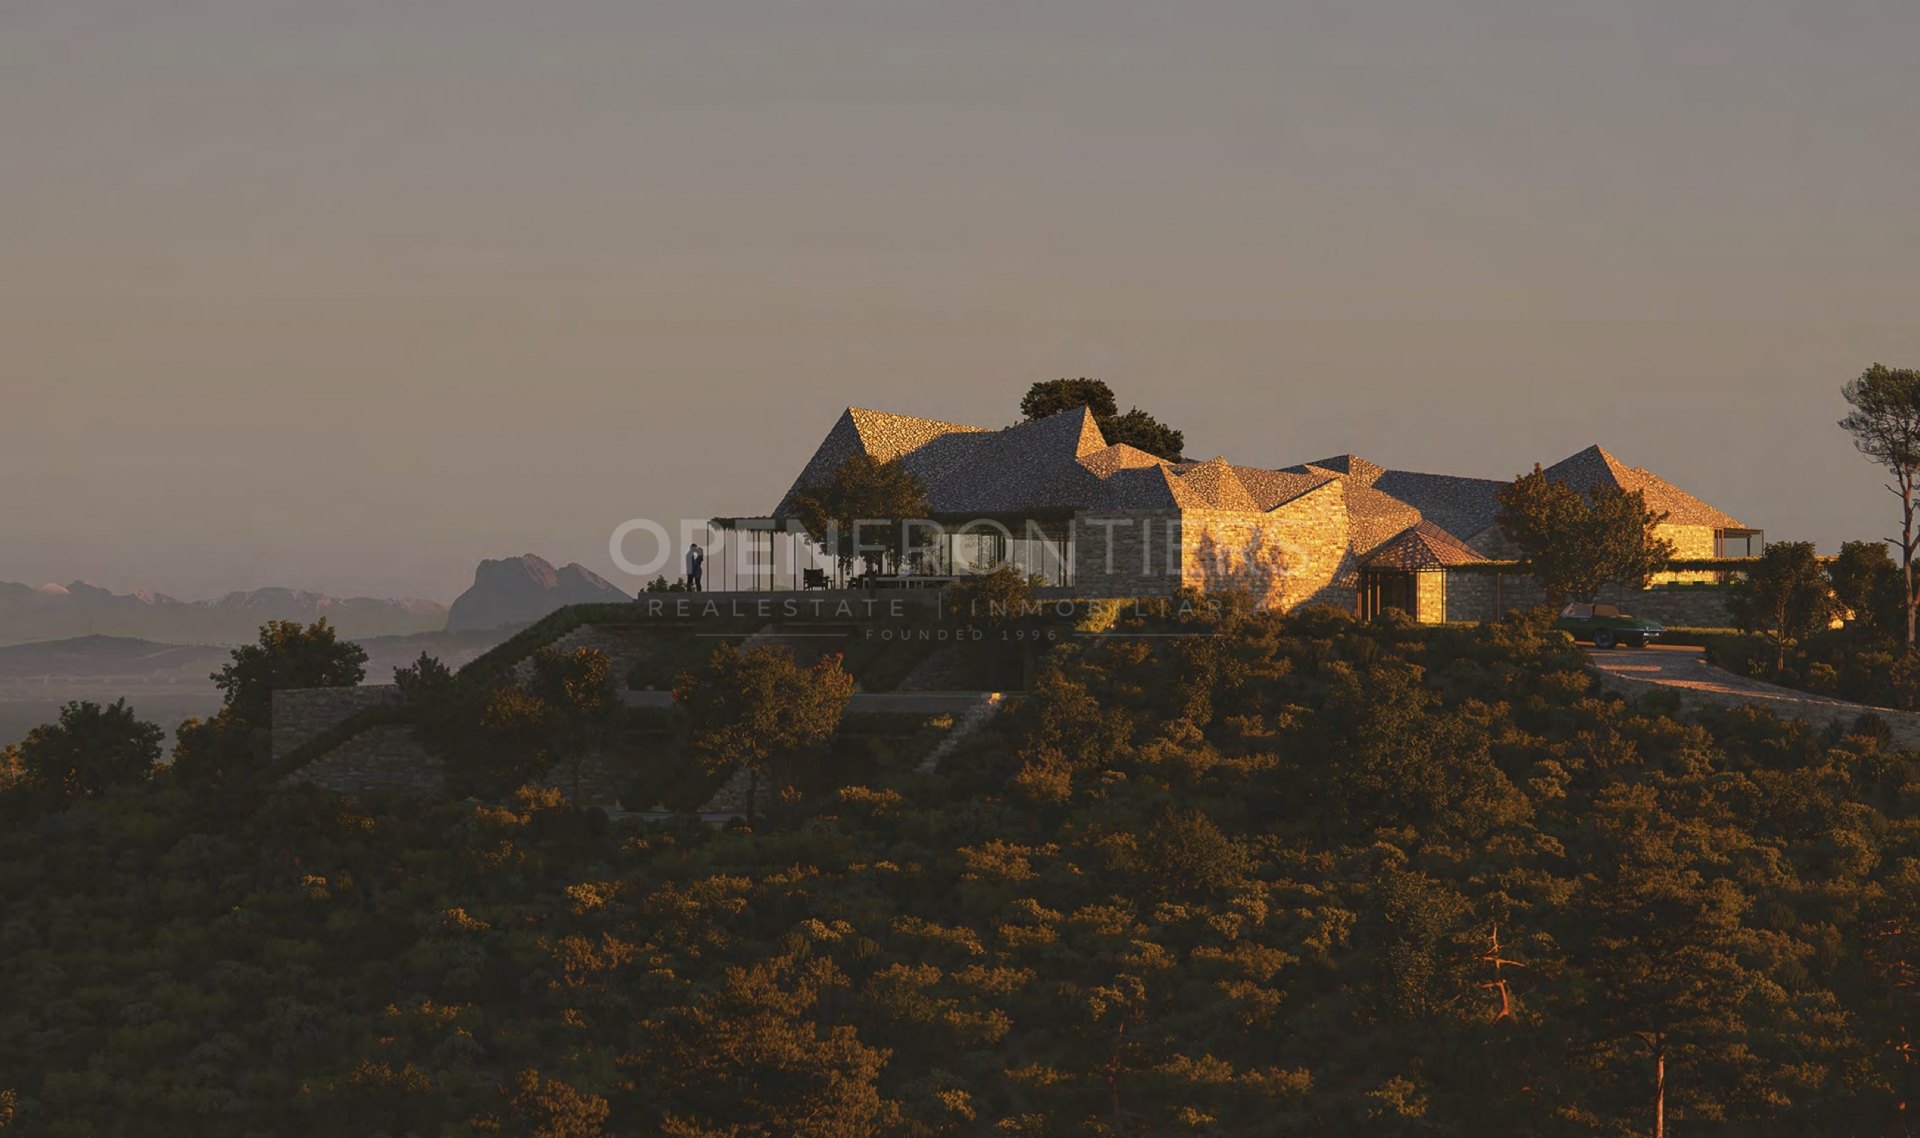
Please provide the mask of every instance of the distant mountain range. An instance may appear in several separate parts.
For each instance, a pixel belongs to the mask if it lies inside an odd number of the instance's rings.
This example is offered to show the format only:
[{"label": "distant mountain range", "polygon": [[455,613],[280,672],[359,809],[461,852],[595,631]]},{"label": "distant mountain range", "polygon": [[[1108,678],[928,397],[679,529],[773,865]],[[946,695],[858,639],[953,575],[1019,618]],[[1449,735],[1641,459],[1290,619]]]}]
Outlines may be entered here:
[{"label": "distant mountain range", "polygon": [[323,616],[345,636],[356,639],[443,629],[448,607],[432,601],[411,599],[340,598],[279,587],[232,593],[213,601],[183,601],[144,589],[123,595],[79,580],[67,585],[32,586],[0,581],[0,645],[63,639],[92,635],[127,637],[177,644],[236,644],[255,640],[261,625],[271,620],[315,621]]},{"label": "distant mountain range", "polygon": [[[104,703],[126,698],[137,714],[170,730],[187,716],[209,716],[221,706],[221,696],[210,676],[231,661],[230,645],[169,645],[132,638],[94,635],[62,640],[0,646],[0,748],[19,740],[32,726],[53,721],[61,705],[72,699]],[[360,639],[369,657],[365,667],[365,683],[390,683],[394,671],[426,652],[456,670],[511,634],[511,628],[462,633],[431,632]]]},{"label": "distant mountain range", "polygon": [[184,601],[145,589],[122,595],[86,582],[37,586],[0,581],[0,646],[94,636],[131,638],[171,645],[232,645],[254,641],[262,624],[276,620],[314,621],[325,617],[343,637],[356,640],[442,631],[467,632],[529,623],[564,605],[629,599],[623,591],[577,563],[558,568],[535,554],[480,562],[472,586],[449,606],[423,599],[338,598],[318,593],[275,587],[231,593],[212,601]]}]

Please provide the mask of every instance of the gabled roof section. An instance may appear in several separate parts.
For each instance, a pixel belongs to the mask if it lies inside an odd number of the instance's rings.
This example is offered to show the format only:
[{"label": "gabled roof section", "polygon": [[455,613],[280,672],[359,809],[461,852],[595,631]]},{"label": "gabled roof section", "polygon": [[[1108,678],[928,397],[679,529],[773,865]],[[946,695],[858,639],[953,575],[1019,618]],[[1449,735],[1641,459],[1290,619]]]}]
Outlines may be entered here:
[{"label": "gabled roof section", "polygon": [[1195,501],[1195,508],[1250,512],[1257,512],[1259,508],[1252,496],[1223,456],[1209,461],[1190,465],[1177,476],[1178,483]]},{"label": "gabled roof section", "polygon": [[1644,469],[1627,465],[1598,445],[1593,445],[1545,469],[1548,477],[1583,491],[1607,485],[1626,491],[1641,491],[1649,508],[1657,512],[1666,512],[1668,524],[1710,526],[1717,528],[1744,528],[1738,520]]},{"label": "gabled roof section", "polygon": [[1306,467],[1330,471],[1346,476],[1363,486],[1372,486],[1388,469],[1352,454],[1345,454],[1305,464]]},{"label": "gabled roof section", "polygon": [[902,415],[862,408],[848,407],[843,417],[854,427],[864,452],[877,461],[885,462],[916,451],[938,438],[955,433],[985,433],[981,428],[943,421]]},{"label": "gabled roof section", "polygon": [[1322,471],[1308,473],[1239,466],[1234,466],[1234,472],[1253,499],[1258,509],[1264,512],[1272,510],[1334,480],[1336,475]]},{"label": "gabled roof section", "polygon": [[1420,521],[1377,548],[1365,563],[1369,568],[1414,571],[1442,568],[1485,560],[1477,551],[1431,522]]},{"label": "gabled roof section", "polygon": [[1152,465],[1119,469],[1101,479],[1091,505],[1109,510],[1164,510],[1195,507],[1186,504],[1191,500],[1190,492],[1181,486],[1173,470],[1163,461]]},{"label": "gabled roof section", "polygon": [[774,516],[783,516],[791,512],[793,501],[804,487],[824,481],[844,462],[855,455],[865,453],[865,447],[851,407],[842,413],[774,510]]},{"label": "gabled roof section", "polygon": [[958,457],[959,447],[952,445],[965,437],[986,434],[979,427],[851,407],[843,412],[773,512],[776,517],[789,513],[794,498],[803,487],[824,481],[849,458],[863,454],[882,462],[908,457],[908,467],[925,482]]},{"label": "gabled roof section", "polygon": [[1120,443],[1081,455],[1079,459],[1081,465],[1097,476],[1105,478],[1118,471],[1165,465],[1165,460],[1129,444]]},{"label": "gabled roof section", "polygon": [[1418,509],[1373,487],[1348,478],[1343,480],[1349,519],[1349,544],[1356,554],[1364,555],[1376,549],[1391,538],[1424,520]]},{"label": "gabled roof section", "polygon": [[1497,480],[1396,470],[1388,470],[1372,483],[1374,489],[1414,508],[1423,518],[1462,540],[1484,532],[1496,522],[1499,511],[1497,493],[1504,484]]},{"label": "gabled roof section", "polygon": [[[1502,481],[1388,469],[1349,453],[1277,470],[1234,465],[1219,457],[1206,462],[1171,462],[1127,444],[1108,445],[1089,408],[1080,407],[998,430],[849,406],[840,416],[774,513],[786,517],[799,488],[828,478],[846,459],[863,454],[880,461],[899,460],[925,485],[935,515],[1006,514],[1073,508],[1269,512],[1321,490],[1345,495],[1351,548],[1362,557],[1377,553],[1389,563],[1448,564],[1482,559],[1469,542],[1493,540]],[[1630,467],[1596,445],[1548,467],[1550,478],[1585,491],[1602,485],[1643,492],[1650,508],[1667,513],[1671,524],[1742,528],[1739,521],[1641,468]]]},{"label": "gabled roof section", "polygon": [[1081,458],[1108,449],[1088,408],[1081,407],[993,432],[967,436],[969,446],[934,478],[924,478],[935,513],[1002,513],[1037,507],[1084,505],[1097,491],[1097,477],[1080,462]]}]

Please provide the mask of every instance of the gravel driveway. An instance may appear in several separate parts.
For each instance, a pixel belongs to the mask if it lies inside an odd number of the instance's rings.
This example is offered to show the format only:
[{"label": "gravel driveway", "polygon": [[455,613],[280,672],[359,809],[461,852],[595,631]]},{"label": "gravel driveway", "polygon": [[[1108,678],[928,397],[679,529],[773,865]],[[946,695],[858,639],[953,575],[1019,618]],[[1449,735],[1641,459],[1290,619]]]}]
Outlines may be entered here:
[{"label": "gravel driveway", "polygon": [[1619,690],[1630,694],[1640,685],[1673,689],[1689,701],[1727,706],[1738,703],[1759,704],[1786,718],[1799,718],[1822,724],[1838,719],[1849,724],[1861,714],[1873,713],[1887,722],[1901,746],[1920,747],[1920,715],[1847,702],[1839,699],[1807,693],[1734,674],[1707,663],[1702,648],[1683,646],[1653,646],[1590,651],[1594,667]]}]

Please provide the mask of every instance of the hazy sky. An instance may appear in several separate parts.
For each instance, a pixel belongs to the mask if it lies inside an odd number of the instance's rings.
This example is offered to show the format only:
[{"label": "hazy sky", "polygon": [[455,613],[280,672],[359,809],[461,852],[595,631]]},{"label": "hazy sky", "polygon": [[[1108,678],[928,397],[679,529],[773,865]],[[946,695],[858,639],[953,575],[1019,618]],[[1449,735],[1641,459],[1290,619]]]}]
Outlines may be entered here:
[{"label": "hazy sky", "polygon": [[1191,453],[1274,467],[1350,450],[1393,466],[1504,477],[1598,441],[1781,538],[1885,537],[1894,501],[1837,428],[1839,384],[1874,360],[1920,367],[1920,5],[1910,0],[1475,0],[1414,2],[851,0],[0,0],[0,580],[90,580],[196,597],[263,584],[451,599],[480,558],[532,551],[607,571],[606,536],[624,518],[764,512],[848,403],[999,425],[1034,379],[1093,374],[1186,432]]}]

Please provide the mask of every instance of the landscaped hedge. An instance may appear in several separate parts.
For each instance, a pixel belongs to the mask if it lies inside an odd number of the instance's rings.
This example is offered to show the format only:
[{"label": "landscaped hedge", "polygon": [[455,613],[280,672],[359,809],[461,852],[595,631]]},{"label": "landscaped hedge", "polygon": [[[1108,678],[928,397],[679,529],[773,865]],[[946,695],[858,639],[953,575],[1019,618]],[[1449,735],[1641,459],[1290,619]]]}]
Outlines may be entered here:
[{"label": "landscaped hedge", "polygon": [[1706,647],[1715,640],[1727,637],[1736,637],[1740,635],[1736,629],[1720,627],[1704,627],[1668,626],[1657,643],[1675,646]]},{"label": "landscaped hedge", "polygon": [[1862,704],[1904,710],[1920,710],[1920,654],[1906,652],[1904,646],[1866,630],[1850,628],[1825,631],[1787,648],[1785,670],[1776,671],[1779,652],[1769,637],[1735,633],[1710,638],[1706,646],[1709,661],[1730,671],[1820,695],[1833,696]]}]

